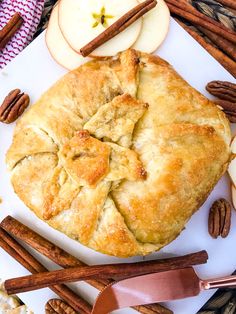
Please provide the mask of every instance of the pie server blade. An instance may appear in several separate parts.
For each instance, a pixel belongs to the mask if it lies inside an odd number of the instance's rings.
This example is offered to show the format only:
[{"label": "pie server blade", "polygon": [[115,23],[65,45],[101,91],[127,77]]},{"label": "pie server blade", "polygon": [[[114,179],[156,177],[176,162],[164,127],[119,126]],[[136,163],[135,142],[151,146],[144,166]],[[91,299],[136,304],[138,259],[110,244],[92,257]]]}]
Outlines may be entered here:
[{"label": "pie server blade", "polygon": [[171,300],[181,299],[198,295],[201,290],[205,290],[213,288],[226,287],[231,287],[236,286],[236,276],[232,276],[209,280],[200,280],[192,267],[181,269],[145,275],[126,279],[116,282],[106,287],[99,295],[94,305],[92,314],[107,314],[114,310],[130,306],[142,305]]}]

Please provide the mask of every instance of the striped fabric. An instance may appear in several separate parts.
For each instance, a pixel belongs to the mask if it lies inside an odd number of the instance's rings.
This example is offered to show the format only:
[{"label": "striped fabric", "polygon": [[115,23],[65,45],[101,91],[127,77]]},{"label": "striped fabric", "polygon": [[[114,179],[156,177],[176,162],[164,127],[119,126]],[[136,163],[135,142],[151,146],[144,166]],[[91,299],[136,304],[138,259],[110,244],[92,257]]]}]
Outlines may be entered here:
[{"label": "striped fabric", "polygon": [[35,32],[40,21],[41,16],[44,5],[44,0],[2,0],[0,3],[0,28],[1,30],[15,12],[19,12],[22,16],[24,20],[24,22],[22,26],[19,30],[4,49],[0,53],[0,68],[3,68],[6,64],[23,50],[25,46],[29,44]]}]

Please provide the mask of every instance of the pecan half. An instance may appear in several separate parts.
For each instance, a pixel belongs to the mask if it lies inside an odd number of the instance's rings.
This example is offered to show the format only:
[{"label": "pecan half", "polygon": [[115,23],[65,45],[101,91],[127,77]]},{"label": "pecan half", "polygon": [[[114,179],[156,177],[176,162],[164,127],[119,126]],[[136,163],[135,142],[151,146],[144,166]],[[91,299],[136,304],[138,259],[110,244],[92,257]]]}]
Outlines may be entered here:
[{"label": "pecan half", "polygon": [[216,100],[215,103],[219,106],[226,112],[232,112],[236,113],[236,103],[230,102],[231,101],[221,100]]},{"label": "pecan half", "polygon": [[221,100],[217,100],[215,103],[223,110],[230,122],[235,123],[236,123],[236,103],[230,102],[231,101]]},{"label": "pecan half", "polygon": [[227,117],[231,123],[236,123],[236,112],[226,111],[224,110],[225,113]]},{"label": "pecan half", "polygon": [[216,237],[221,236],[223,238],[227,237],[229,233],[231,224],[231,207],[228,201],[222,198],[222,199],[217,200],[213,203],[209,213],[208,225],[208,229],[209,233],[213,238],[218,238]]},{"label": "pecan half", "polygon": [[51,299],[46,303],[45,308],[45,313],[48,314],[76,314],[76,313],[73,308],[68,305],[67,303],[60,299]]},{"label": "pecan half", "polygon": [[6,123],[11,123],[15,121],[24,111],[28,106],[30,101],[29,97],[27,94],[21,93],[20,89],[14,89],[6,96],[1,106],[0,107],[0,121]]},{"label": "pecan half", "polygon": [[212,81],[207,84],[206,89],[208,92],[217,97],[220,99],[226,100],[232,102],[236,103],[236,84],[230,82],[222,81]]}]

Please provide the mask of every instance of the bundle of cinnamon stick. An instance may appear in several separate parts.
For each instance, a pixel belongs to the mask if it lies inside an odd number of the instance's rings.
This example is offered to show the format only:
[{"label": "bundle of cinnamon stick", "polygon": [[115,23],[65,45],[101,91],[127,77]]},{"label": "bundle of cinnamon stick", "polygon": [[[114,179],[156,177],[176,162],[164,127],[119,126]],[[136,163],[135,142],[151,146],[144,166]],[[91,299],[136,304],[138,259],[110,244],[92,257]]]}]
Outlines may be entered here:
[{"label": "bundle of cinnamon stick", "polygon": [[[194,38],[220,63],[236,78],[236,33],[228,28],[222,24],[207,16],[201,13],[196,9],[186,0],[165,0],[169,8],[171,13],[178,23]],[[227,0],[228,5],[232,5],[234,1]],[[198,31],[202,33],[207,40],[206,40],[200,35]],[[190,24],[197,28],[198,32],[192,27],[188,24]],[[189,22],[185,24],[183,21]]]},{"label": "bundle of cinnamon stick", "polygon": [[8,22],[0,31],[0,51],[4,48],[15,34],[19,29],[23,23],[23,19],[19,13],[18,12],[14,14]]},{"label": "bundle of cinnamon stick", "polygon": [[[76,258],[38,234],[12,217],[8,216],[0,224],[0,246],[17,261],[32,273],[35,274],[44,272],[44,275],[51,274],[54,272],[47,272],[47,269],[12,237],[13,236],[27,244],[57,264],[66,269],[60,271],[63,273],[53,275],[50,287],[54,292],[64,300],[77,312],[84,314],[89,314],[92,308],[90,304],[62,283],[66,280],[64,271],[70,277],[72,273],[76,274],[76,278],[85,279],[87,283],[100,290],[101,290],[114,279],[103,279],[109,277],[116,278],[120,278],[155,272],[172,269],[176,269],[206,263],[208,256],[206,252],[202,251],[182,256],[172,258],[136,263],[129,263],[112,265],[88,266]],[[158,304],[139,306],[133,308],[141,313],[146,314],[170,314],[173,312]],[[9,293],[29,290],[29,285],[17,278],[12,280],[8,280],[8,283],[5,287]],[[34,288],[39,288],[36,274],[30,285],[31,289],[33,284]]]}]

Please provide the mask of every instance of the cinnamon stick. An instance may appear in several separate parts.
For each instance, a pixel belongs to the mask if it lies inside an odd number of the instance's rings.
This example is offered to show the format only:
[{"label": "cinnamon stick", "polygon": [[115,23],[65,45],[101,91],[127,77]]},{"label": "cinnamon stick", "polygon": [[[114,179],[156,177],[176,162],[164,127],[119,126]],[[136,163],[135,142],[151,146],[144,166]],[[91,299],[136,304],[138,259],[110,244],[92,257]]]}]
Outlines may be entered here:
[{"label": "cinnamon stick", "polygon": [[203,48],[207,50],[209,54],[210,54],[230,73],[235,77],[236,77],[236,63],[222,52],[205,41],[199,34],[183,23],[181,21],[177,20],[178,23],[195,39]]},{"label": "cinnamon stick", "polygon": [[236,4],[235,0],[218,0],[216,1],[230,8],[232,8],[236,10]]},{"label": "cinnamon stick", "polygon": [[236,34],[221,24],[219,23],[199,12],[190,5],[186,4],[186,3],[181,1],[181,2],[174,0],[166,0],[166,2],[172,14],[175,14],[191,22],[196,25],[201,26],[211,31],[220,35],[230,41],[236,44]]},{"label": "cinnamon stick", "polygon": [[[34,274],[41,272],[45,272],[48,270],[39,262],[24,248],[13,238],[6,232],[0,227],[0,247],[4,250],[16,260],[29,271]],[[92,309],[90,305],[65,285],[56,285],[49,288],[56,293],[60,297],[68,303],[78,312],[82,314],[89,314]]]},{"label": "cinnamon stick", "polygon": [[[3,229],[17,238],[23,241],[30,246],[43,255],[47,257],[58,265],[64,268],[79,266],[87,266],[87,265],[70,254],[38,234],[25,225],[21,223],[12,217],[8,215],[0,224]],[[105,280],[100,279],[99,281],[91,279],[85,282],[100,290],[102,290],[106,285],[111,284],[109,280]]]},{"label": "cinnamon stick", "polygon": [[225,30],[225,31],[229,31],[232,35],[233,34],[235,33],[229,29],[229,28],[212,18],[200,12],[192,5],[186,0],[167,0],[165,1],[189,13],[191,13],[196,16],[212,24]]},{"label": "cinnamon stick", "polygon": [[23,23],[23,19],[19,13],[17,11],[9,21],[0,31],[0,50],[6,46],[6,45],[14,35],[21,26]]},{"label": "cinnamon stick", "polygon": [[[8,215],[0,224],[2,228],[20,240],[21,240],[57,264],[64,268],[72,267],[77,266],[82,266],[87,265],[51,242],[35,232],[25,225]],[[136,306],[135,305],[134,309],[143,314],[170,314],[173,312],[164,307],[156,303],[157,304]],[[113,282],[113,280],[101,279],[97,280],[92,279],[86,280],[86,282],[101,291],[107,285]]]},{"label": "cinnamon stick", "polygon": [[0,41],[5,37],[7,33],[9,33],[12,28],[19,20],[23,20],[20,14],[21,13],[16,12],[7,23],[0,31]]},{"label": "cinnamon stick", "polygon": [[89,266],[83,266],[64,269],[52,271],[6,280],[4,286],[9,295],[28,291],[31,291],[50,286],[67,282],[72,282],[94,278],[125,278],[147,274],[188,267],[194,265],[206,262],[208,258],[206,251],[202,251],[195,253],[177,257],[144,262],[113,264]]},{"label": "cinnamon stick", "polygon": [[157,5],[157,1],[155,0],[146,0],[136,6],[125,14],[109,27],[86,45],[79,50],[83,57],[87,56],[91,53],[97,48],[104,44],[106,42],[120,33],[136,21],[145,14],[152,9]]},{"label": "cinnamon stick", "polygon": [[236,62],[236,46],[229,41],[222,37],[204,28],[205,27],[198,26],[197,28],[205,35],[217,46],[224,52],[229,56]]}]

